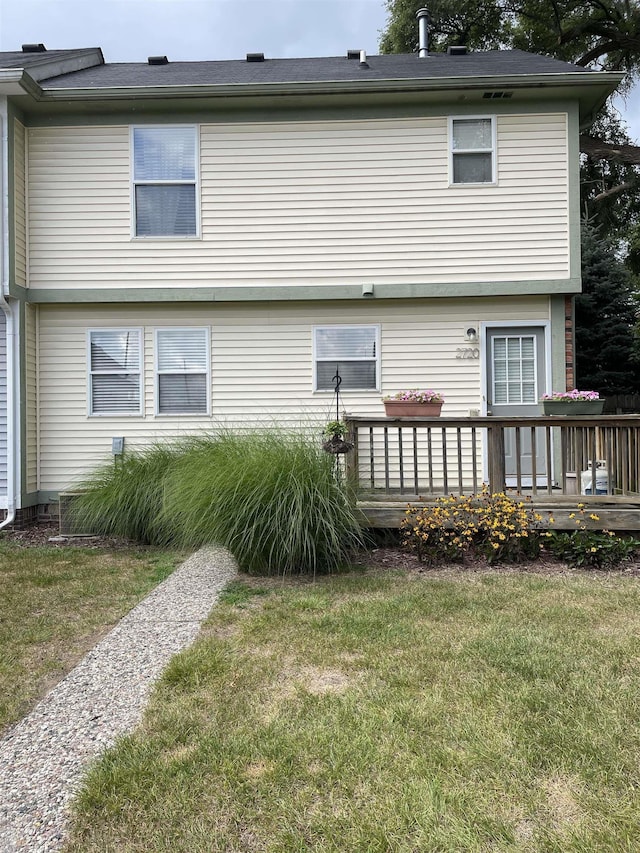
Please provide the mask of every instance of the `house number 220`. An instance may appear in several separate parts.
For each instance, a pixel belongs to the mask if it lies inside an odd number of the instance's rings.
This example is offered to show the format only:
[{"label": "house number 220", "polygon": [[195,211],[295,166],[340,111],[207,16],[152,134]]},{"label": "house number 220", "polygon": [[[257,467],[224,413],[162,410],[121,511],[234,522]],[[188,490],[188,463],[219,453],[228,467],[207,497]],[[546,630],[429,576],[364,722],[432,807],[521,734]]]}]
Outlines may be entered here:
[{"label": "house number 220", "polygon": [[479,359],[479,347],[464,347],[462,348],[457,348],[456,353],[456,359]]}]

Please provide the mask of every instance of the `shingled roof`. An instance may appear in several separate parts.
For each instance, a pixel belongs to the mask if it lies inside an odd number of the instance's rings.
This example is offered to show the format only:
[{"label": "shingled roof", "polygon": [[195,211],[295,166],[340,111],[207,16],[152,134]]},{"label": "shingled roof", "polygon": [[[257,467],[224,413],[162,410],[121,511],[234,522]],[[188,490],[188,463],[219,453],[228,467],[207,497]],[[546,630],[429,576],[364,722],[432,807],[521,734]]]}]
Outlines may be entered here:
[{"label": "shingled roof", "polygon": [[417,55],[378,55],[367,57],[366,67],[362,67],[359,59],[343,57],[288,59],[268,59],[250,62],[245,60],[170,62],[158,65],[145,63],[108,63],[39,81],[44,90],[132,87],[174,86],[254,85],[258,84],[344,82],[370,80],[407,80],[507,76],[591,74],[587,69],[550,58],[515,50],[472,52],[463,55],[433,54],[421,60]]}]

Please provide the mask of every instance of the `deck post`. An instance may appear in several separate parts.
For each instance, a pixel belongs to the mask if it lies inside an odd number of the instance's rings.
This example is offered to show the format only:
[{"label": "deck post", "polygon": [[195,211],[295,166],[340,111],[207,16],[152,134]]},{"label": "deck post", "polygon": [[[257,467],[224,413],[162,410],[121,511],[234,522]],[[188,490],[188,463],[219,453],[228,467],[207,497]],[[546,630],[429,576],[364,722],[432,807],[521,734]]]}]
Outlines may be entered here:
[{"label": "deck post", "polygon": [[492,494],[504,491],[506,486],[505,467],[505,445],[504,426],[497,424],[490,424],[487,428],[487,447],[489,475],[489,487]]}]

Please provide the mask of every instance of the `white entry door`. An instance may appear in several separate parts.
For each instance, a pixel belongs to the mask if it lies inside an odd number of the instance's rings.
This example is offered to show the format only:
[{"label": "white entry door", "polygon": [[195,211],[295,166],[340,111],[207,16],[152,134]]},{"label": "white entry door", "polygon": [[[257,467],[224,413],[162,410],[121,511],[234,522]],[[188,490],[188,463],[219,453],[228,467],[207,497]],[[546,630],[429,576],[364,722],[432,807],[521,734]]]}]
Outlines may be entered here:
[{"label": "white entry door", "polygon": [[[539,399],[545,388],[545,329],[541,327],[494,327],[487,330],[486,364],[487,378],[487,415],[497,417],[532,416],[539,414]],[[530,429],[522,429],[520,439],[520,469],[523,485],[530,485],[532,476],[532,441]],[[517,469],[515,428],[508,428],[505,432],[505,472],[508,485],[514,485]],[[545,485],[547,481],[544,446],[544,430],[538,429],[536,433],[536,480],[538,485]]]}]

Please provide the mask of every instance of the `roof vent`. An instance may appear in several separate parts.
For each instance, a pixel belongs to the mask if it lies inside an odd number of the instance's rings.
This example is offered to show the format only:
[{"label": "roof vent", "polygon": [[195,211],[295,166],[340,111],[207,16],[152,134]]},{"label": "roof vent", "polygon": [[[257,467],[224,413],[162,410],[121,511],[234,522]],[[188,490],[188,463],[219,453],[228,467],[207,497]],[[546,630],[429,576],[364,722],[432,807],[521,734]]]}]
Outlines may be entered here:
[{"label": "roof vent", "polygon": [[496,91],[490,92],[488,91],[483,93],[483,99],[508,99],[512,97],[513,93],[512,91]]},{"label": "roof vent", "polygon": [[370,67],[367,61],[366,51],[361,49],[359,59],[360,59],[359,66],[362,69],[367,69]]},{"label": "roof vent", "polygon": [[246,53],[246,62],[264,62],[265,58],[264,53]]},{"label": "roof vent", "polygon": [[358,49],[348,49],[346,55],[348,60],[359,60],[360,56],[360,50]]},{"label": "roof vent", "polygon": [[160,55],[156,56],[149,56],[147,61],[149,65],[165,65],[169,63],[168,59],[166,55]]},{"label": "roof vent", "polygon": [[451,45],[453,46],[448,46],[447,50],[447,54],[453,56],[459,56],[466,55],[468,52],[467,46],[463,45]]},{"label": "roof vent", "polygon": [[46,52],[46,48],[44,44],[40,43],[35,44],[22,44],[22,52],[27,53],[35,53]]}]

